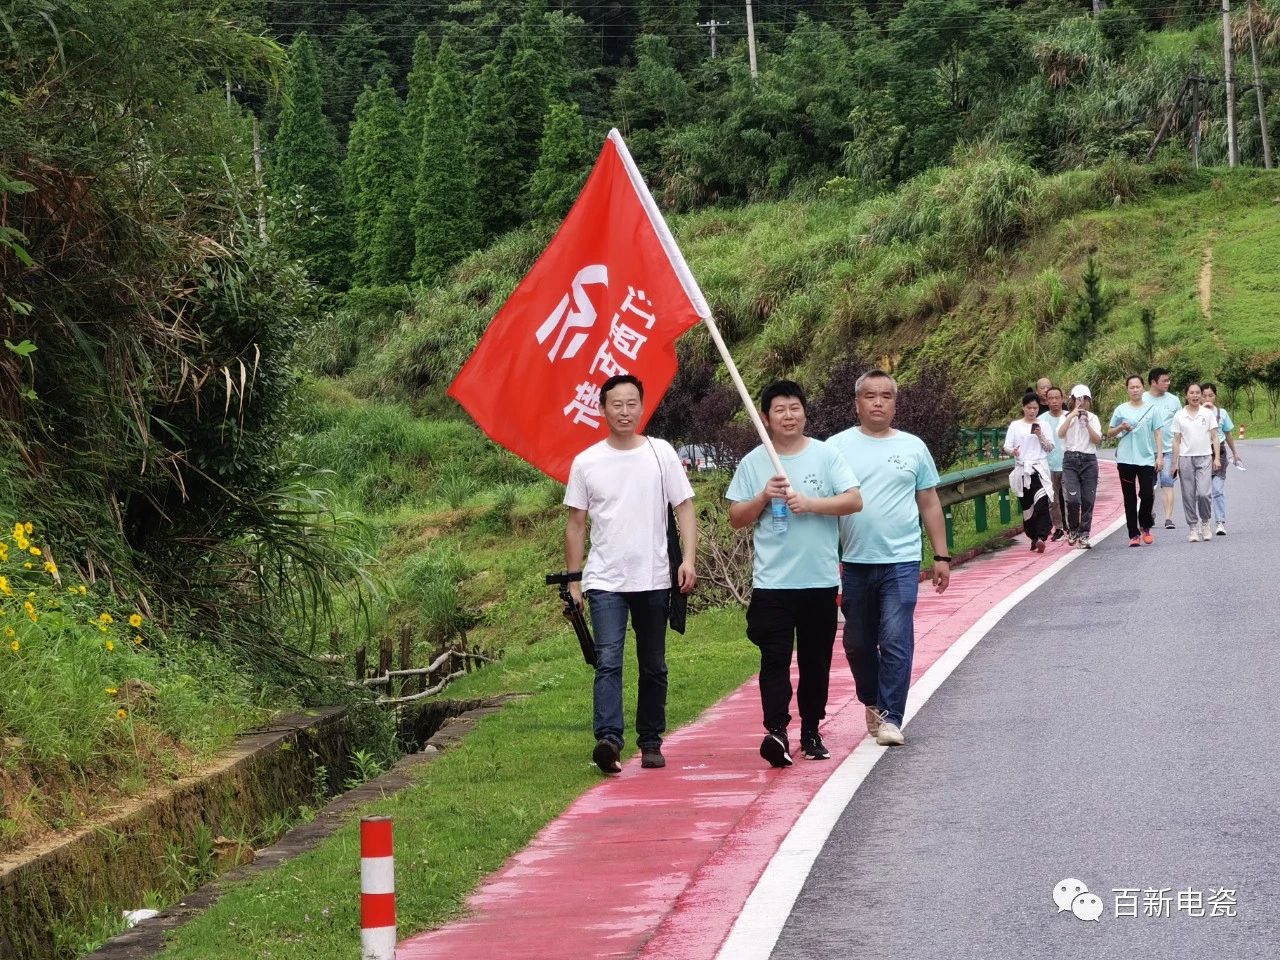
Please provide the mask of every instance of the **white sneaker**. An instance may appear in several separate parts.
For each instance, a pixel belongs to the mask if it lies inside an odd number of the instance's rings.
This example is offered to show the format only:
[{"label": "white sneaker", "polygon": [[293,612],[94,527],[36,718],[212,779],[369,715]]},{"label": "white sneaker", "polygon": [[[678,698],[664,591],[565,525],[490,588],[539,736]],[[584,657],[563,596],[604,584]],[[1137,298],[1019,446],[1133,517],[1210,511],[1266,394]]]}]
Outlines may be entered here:
[{"label": "white sneaker", "polygon": [[876,743],[883,746],[899,746],[905,744],[905,738],[898,725],[886,721],[882,721],[879,726],[878,732],[876,736]]},{"label": "white sneaker", "polygon": [[875,707],[865,706],[865,719],[867,731],[870,736],[874,737],[876,736],[883,721],[880,713]]},{"label": "white sneaker", "polygon": [[1224,522],[1218,522],[1216,530],[1216,536],[1226,536],[1227,533]]},{"label": "white sneaker", "polygon": [[1092,548],[1092,545],[1090,541],[1087,537],[1081,537],[1078,542],[1078,546],[1082,549],[1088,550]]},{"label": "white sneaker", "polygon": [[1192,543],[1200,542],[1200,538],[1198,530],[1193,528],[1190,534],[1189,533],[1188,541]]},{"label": "white sneaker", "polygon": [[1208,542],[1211,538],[1210,523],[1207,519],[1200,522],[1200,534],[1202,540]]}]

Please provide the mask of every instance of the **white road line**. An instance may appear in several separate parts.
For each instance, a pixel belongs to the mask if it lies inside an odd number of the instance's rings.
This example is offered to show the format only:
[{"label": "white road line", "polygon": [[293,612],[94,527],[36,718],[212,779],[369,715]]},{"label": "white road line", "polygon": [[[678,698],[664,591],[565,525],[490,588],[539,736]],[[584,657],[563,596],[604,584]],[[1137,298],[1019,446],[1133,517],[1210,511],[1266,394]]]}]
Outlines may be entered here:
[{"label": "white road line", "polygon": [[[817,857],[842,813],[887,748],[867,738],[838,767],[797,820],[770,861],[721,948],[716,960],[768,960]],[[1073,549],[990,609],[941,656],[910,689],[903,727],[908,723],[975,646],[1014,607],[1071,562],[1086,552]],[[1126,525],[1122,514],[1093,539],[1098,543]]]}]

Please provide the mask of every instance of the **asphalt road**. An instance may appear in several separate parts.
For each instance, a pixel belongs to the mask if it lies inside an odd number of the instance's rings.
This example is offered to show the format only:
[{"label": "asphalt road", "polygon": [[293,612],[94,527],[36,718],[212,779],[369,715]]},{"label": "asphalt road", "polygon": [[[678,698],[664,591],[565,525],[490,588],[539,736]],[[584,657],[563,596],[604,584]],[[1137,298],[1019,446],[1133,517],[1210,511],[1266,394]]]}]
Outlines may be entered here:
[{"label": "asphalt road", "polygon": [[[907,727],[908,746],[886,752],[846,809],[814,867],[774,950],[774,960],[1106,958],[1184,960],[1280,957],[1280,597],[1276,584],[1280,555],[1280,440],[1242,444],[1248,471],[1228,470],[1229,536],[1190,545],[1178,498],[1175,531],[1160,531],[1154,547],[1130,549],[1121,529],[1025,600],[991,630]],[[1053,888],[1065,878],[1080,879],[1101,901],[1102,917],[1089,923],[1054,905]],[[1198,891],[1204,916],[1193,915]]]}]

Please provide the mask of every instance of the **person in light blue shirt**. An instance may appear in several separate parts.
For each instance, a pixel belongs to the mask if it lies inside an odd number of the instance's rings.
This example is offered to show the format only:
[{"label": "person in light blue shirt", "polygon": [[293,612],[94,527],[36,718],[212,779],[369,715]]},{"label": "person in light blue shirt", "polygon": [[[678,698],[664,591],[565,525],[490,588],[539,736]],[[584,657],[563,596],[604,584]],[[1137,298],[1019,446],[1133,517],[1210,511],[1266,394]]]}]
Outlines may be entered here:
[{"label": "person in light blue shirt", "polygon": [[1235,425],[1227,410],[1217,405],[1216,383],[1207,382],[1202,385],[1202,405],[1213,411],[1216,417],[1221,441],[1221,448],[1219,452],[1219,466],[1212,474],[1212,489],[1211,500],[1217,536],[1227,536],[1226,526],[1227,516],[1225,490],[1225,485],[1229,461],[1226,448],[1230,449],[1230,460],[1243,470],[1243,460],[1238,453],[1235,436]]},{"label": "person in light blue shirt", "polygon": [[1064,400],[1063,391],[1058,386],[1050,386],[1046,393],[1049,408],[1037,416],[1044,435],[1054,440],[1055,446],[1047,455],[1047,461],[1051,476],[1052,495],[1050,503],[1050,513],[1053,530],[1050,539],[1056,541],[1065,536],[1065,527],[1063,506],[1063,474],[1064,444],[1057,434],[1064,415]]},{"label": "person in light blue shirt", "polygon": [[901,731],[910,681],[914,648],[914,614],[920,577],[922,520],[936,551],[932,566],[932,581],[939,594],[948,586],[951,558],[946,553],[945,520],[937,489],[939,478],[933,458],[921,438],[893,428],[898,384],[887,372],[872,369],[855,383],[855,404],[859,425],[832,436],[828,442],[858,469],[865,508],[859,513],[841,518],[842,606],[846,620],[844,644],[859,700],[864,704],[868,732],[883,746],[901,745],[906,741]]},{"label": "person in light blue shirt", "polygon": [[1119,437],[1116,456],[1131,547],[1154,544],[1154,537],[1151,531],[1154,524],[1153,502],[1155,476],[1162,463],[1160,413],[1156,406],[1143,399],[1143,384],[1141,376],[1134,374],[1127,379],[1126,387],[1130,400],[1115,407],[1109,422],[1108,437]]},{"label": "person in light blue shirt", "polygon": [[1173,518],[1175,497],[1174,493],[1175,479],[1173,473],[1175,465],[1171,456],[1173,439],[1171,426],[1173,417],[1182,409],[1182,403],[1177,395],[1170,390],[1170,372],[1166,369],[1157,367],[1150,371],[1148,377],[1148,390],[1142,394],[1142,400],[1156,407],[1159,428],[1163,439],[1162,447],[1156,452],[1160,455],[1155,467],[1162,495],[1166,529],[1174,529],[1176,525]]},{"label": "person in light blue shirt", "polygon": [[764,445],[753,450],[740,462],[726,494],[732,528],[754,527],[753,590],[746,616],[748,637],[761,651],[759,682],[766,735],[760,747],[761,756],[776,768],[792,764],[788,731],[792,690],[790,671],[794,646],[799,668],[797,704],[801,720],[801,746],[806,759],[827,759],[830,755],[821,738],[818,725],[825,716],[835,631],[838,575],[838,516],[856,512],[862,505],[858,478],[832,446],[805,435],[806,401],[800,386],[784,379],[768,386],[761,397],[761,413],[784,472],[780,475]]}]

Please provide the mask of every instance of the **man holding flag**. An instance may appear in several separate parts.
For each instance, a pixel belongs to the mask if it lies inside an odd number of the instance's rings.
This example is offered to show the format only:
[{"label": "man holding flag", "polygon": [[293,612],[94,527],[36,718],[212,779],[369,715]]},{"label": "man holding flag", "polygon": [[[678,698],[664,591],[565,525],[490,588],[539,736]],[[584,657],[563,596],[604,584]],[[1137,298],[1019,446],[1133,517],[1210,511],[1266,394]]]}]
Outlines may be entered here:
[{"label": "man holding flag", "polygon": [[[722,357],[777,475],[785,472],[714,322],[709,307],[617,130],[611,130],[579,197],[550,244],[496,315],[448,391],[468,412],[489,437],[557,480],[570,484],[565,500],[572,511],[565,552],[572,568],[582,561],[587,514],[594,523],[587,585],[602,649],[614,643],[619,661],[627,614],[636,622],[638,606],[594,599],[594,590],[618,594],[692,588],[695,537],[687,481],[670,445],[641,436],[648,412],[656,407],[676,371],[675,341],[689,328],[702,321]],[[678,505],[687,520],[680,525],[684,565],[674,575],[646,580],[647,590],[632,590],[632,582],[594,576],[602,534],[609,543],[602,564],[614,546],[602,513],[641,500]],[[661,642],[645,615],[641,674],[650,673],[637,722],[645,766],[661,766],[659,688],[665,689],[665,666],[658,670]],[[618,769],[622,711],[612,709],[612,680],[608,673],[596,683],[596,761],[606,772]],[[652,521],[627,508],[627,522],[644,525],[636,534],[645,541],[660,528],[656,508]],[[636,466],[636,476],[619,477],[601,467],[616,456]],[[639,562],[655,564],[660,555],[656,544]],[[650,462],[661,477],[661,486],[645,465]],[[622,405],[611,413],[608,402]]]},{"label": "man holding flag", "polygon": [[[574,458],[564,500],[570,511],[565,536],[566,569],[571,573],[583,570],[582,582],[569,585],[575,601],[580,604],[585,589],[596,634],[597,661],[593,693],[595,749],[592,758],[603,773],[619,773],[623,739],[622,660],[628,614],[635,634],[639,674],[635,727],[645,769],[666,766],[661,749],[667,690],[665,638],[670,588],[689,593],[696,583],[695,562],[697,539],[691,487],[676,453],[667,441],[643,437],[638,431],[644,408],[643,384],[633,375],[618,375],[607,379],[601,389],[601,408],[610,434]],[[678,571],[678,584],[671,583],[666,533],[668,505],[674,506],[681,536],[682,559]],[[583,563],[588,515],[591,521],[591,550],[584,571]]]}]

